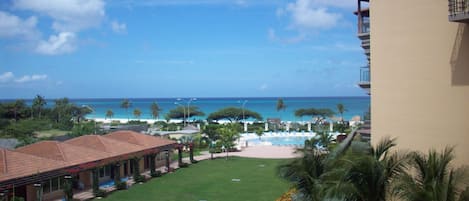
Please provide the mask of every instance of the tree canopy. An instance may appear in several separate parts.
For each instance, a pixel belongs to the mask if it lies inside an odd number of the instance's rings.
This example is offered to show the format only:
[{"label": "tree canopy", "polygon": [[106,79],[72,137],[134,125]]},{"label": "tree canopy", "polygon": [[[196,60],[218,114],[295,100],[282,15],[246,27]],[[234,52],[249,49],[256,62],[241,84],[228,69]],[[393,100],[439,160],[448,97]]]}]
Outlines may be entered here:
[{"label": "tree canopy", "polygon": [[277,100],[276,109],[277,111],[284,110],[285,110],[287,106],[285,104],[282,98],[280,98]]},{"label": "tree canopy", "polygon": [[[243,119],[243,110],[242,108],[232,107],[226,107],[228,108],[223,108],[217,111],[210,114],[207,118],[208,121],[216,121],[225,119],[231,121],[229,122],[238,121],[242,119]],[[244,118],[247,119],[253,118],[254,119],[259,120],[259,121],[263,119],[261,115],[258,113],[250,110],[244,109]]]},{"label": "tree canopy", "polygon": [[179,106],[174,109],[170,110],[166,115],[167,118],[172,119],[179,119],[188,118],[196,116],[204,116],[205,114],[204,112],[200,111],[200,109],[196,106],[190,106],[189,108],[190,114],[188,115],[186,110],[187,108],[183,106]]},{"label": "tree canopy", "polygon": [[326,118],[331,117],[335,114],[331,109],[325,108],[315,109],[317,108],[305,108],[307,109],[302,108],[302,109],[295,110],[295,115],[296,117],[311,116],[312,118],[316,117],[319,118],[315,121],[318,122],[323,120]]}]

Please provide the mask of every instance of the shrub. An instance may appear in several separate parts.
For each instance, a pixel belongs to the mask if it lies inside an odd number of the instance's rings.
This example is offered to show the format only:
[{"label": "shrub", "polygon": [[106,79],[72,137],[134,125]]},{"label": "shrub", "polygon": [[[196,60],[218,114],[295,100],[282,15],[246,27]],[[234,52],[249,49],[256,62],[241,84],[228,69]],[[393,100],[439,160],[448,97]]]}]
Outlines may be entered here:
[{"label": "shrub", "polygon": [[116,189],[119,190],[123,190],[127,189],[127,183],[125,182],[120,182],[116,183]]},{"label": "shrub", "polygon": [[185,168],[189,167],[189,164],[184,162],[180,164],[179,167],[181,168]]},{"label": "shrub", "polygon": [[151,177],[161,177],[162,176],[162,172],[159,170],[155,171],[155,172],[151,174]]},{"label": "shrub", "polygon": [[145,182],[146,181],[144,176],[143,175],[139,175],[135,178],[134,179],[136,183]]},{"label": "shrub", "polygon": [[11,200],[14,201],[24,201],[26,200],[22,197],[15,196],[15,198]]},{"label": "shrub", "polygon": [[98,189],[98,190],[93,192],[94,196],[97,197],[105,197],[106,196],[106,192],[104,190],[100,189]]}]

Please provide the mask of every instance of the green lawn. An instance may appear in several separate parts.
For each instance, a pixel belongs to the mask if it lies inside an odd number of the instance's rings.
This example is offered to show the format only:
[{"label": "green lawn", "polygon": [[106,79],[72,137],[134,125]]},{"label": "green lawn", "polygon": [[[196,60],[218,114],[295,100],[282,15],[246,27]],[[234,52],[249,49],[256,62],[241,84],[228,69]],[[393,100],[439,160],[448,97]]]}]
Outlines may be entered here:
[{"label": "green lawn", "polygon": [[[155,178],[143,184],[136,184],[127,190],[114,192],[103,200],[142,201],[152,200],[165,201],[198,201],[202,200],[211,201],[238,201],[242,200],[263,201],[273,201],[279,197],[288,190],[290,184],[276,176],[276,166],[283,160],[261,159],[253,159],[232,157],[227,161],[223,158],[202,161],[187,168],[180,169],[173,173],[167,174],[159,178]],[[240,179],[239,183],[232,181],[232,179]]]},{"label": "green lawn", "polygon": [[56,129],[53,129],[49,130],[39,131],[35,132],[38,138],[43,138],[59,136],[66,135],[68,133],[70,133],[70,131],[65,131]]}]

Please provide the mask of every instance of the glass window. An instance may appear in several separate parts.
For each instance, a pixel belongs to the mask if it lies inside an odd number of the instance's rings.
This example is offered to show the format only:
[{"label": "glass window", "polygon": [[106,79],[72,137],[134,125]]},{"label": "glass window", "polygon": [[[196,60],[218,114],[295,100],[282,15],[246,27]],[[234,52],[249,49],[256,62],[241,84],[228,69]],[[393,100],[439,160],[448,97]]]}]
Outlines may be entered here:
[{"label": "glass window", "polygon": [[110,176],[111,174],[111,167],[112,166],[108,165],[106,166],[105,167],[105,176]]},{"label": "glass window", "polygon": [[60,189],[64,189],[65,180],[63,176],[61,177],[59,177],[59,187]]},{"label": "glass window", "polygon": [[99,170],[99,177],[104,177],[105,173],[104,167],[101,167]]},{"label": "glass window", "polygon": [[49,193],[51,188],[50,181],[51,180],[48,180],[44,181],[42,185],[43,185],[43,192],[45,193]]},{"label": "glass window", "polygon": [[58,177],[56,178],[51,179],[52,183],[51,181],[52,184],[52,188],[51,191],[57,191],[59,188],[59,179]]}]

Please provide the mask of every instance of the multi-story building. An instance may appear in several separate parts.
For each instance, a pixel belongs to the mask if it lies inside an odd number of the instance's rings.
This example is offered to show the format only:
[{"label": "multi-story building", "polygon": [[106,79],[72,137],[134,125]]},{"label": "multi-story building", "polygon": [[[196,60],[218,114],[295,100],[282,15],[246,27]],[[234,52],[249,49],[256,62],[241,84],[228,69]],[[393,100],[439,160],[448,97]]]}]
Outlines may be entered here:
[{"label": "multi-story building", "polygon": [[[370,87],[371,99],[371,118],[373,123],[371,140],[374,145],[385,136],[397,137],[398,149],[416,150],[426,152],[430,149],[442,150],[445,146],[455,146],[456,165],[469,164],[469,0],[451,0],[447,1],[427,0],[403,0],[385,1],[373,0],[369,2],[369,9],[361,8],[363,0],[358,0],[359,31],[367,30],[367,23],[371,24],[368,35],[369,39],[370,63],[373,67],[370,76],[373,83]],[[366,37],[361,40],[366,41]]]}]

